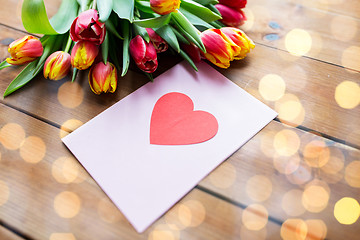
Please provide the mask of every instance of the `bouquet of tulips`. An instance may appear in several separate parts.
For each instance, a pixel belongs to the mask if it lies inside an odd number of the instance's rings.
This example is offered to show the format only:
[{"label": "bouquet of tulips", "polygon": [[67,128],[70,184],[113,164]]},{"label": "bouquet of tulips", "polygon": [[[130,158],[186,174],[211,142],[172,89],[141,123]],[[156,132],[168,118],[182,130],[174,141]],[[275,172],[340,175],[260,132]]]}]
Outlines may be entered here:
[{"label": "bouquet of tulips", "polygon": [[254,43],[238,28],[247,19],[241,9],[245,7],[247,0],[180,0],[127,0],[63,0],[58,11],[49,21],[43,0],[24,0],[22,7],[22,21],[25,28],[30,33],[43,35],[40,39],[29,35],[10,43],[8,50],[11,56],[0,64],[0,69],[13,65],[28,64],[10,84],[5,92],[4,97],[10,94],[26,84],[42,71],[45,78],[53,80],[60,80],[72,72],[72,82],[76,77],[78,70],[84,70],[90,68],[88,76],[89,84],[92,91],[97,94],[116,91],[119,70],[123,77],[127,71],[131,60],[152,80],[152,74],[158,67],[157,55],[168,50],[183,57],[197,71],[195,63],[205,59],[222,68],[229,68],[231,60],[244,58],[249,51],[254,47]]}]

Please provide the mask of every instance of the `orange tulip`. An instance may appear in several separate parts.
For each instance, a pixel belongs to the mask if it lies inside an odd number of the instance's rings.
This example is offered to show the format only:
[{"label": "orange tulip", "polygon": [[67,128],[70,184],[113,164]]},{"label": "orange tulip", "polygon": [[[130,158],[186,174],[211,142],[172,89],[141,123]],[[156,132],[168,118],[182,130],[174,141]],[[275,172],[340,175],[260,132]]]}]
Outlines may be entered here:
[{"label": "orange tulip", "polygon": [[70,69],[71,65],[71,59],[70,54],[67,53],[62,51],[56,51],[49,56],[45,62],[43,70],[43,74],[45,78],[48,78],[52,80],[59,80],[65,77],[68,73]]},{"label": "orange tulip", "polygon": [[8,51],[11,55],[11,58],[7,58],[6,60],[9,64],[16,65],[20,65],[34,61],[36,58],[41,56],[43,52],[43,47],[40,41],[35,37],[28,35],[16,40],[12,42],[9,46]]},{"label": "orange tulip", "polygon": [[175,11],[177,9],[179,9],[180,5],[180,0],[150,0],[150,6],[153,11],[161,15],[165,15]]},{"label": "orange tulip", "polygon": [[231,39],[235,44],[241,48],[240,52],[238,52],[234,55],[234,59],[238,60],[241,59],[245,58],[247,53],[252,49],[256,46],[255,45],[251,39],[242,31],[239,29],[231,27],[223,27],[225,28],[221,28],[221,32]]},{"label": "orange tulip", "polygon": [[106,66],[102,61],[93,66],[90,70],[88,75],[89,83],[91,90],[96,94],[106,93],[108,92],[112,93],[116,90],[117,86],[117,72],[116,68],[112,63],[108,62],[107,62]]},{"label": "orange tulip", "polygon": [[76,68],[80,70],[84,70],[90,67],[93,63],[99,51],[98,46],[91,42],[87,41],[78,41],[74,46],[71,53],[71,65]]}]

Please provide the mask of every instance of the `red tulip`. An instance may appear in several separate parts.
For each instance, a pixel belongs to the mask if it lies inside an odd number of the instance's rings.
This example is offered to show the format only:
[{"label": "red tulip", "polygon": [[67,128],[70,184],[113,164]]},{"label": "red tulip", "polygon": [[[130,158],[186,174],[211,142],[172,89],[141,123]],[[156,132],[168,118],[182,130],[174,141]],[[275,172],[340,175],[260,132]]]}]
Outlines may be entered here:
[{"label": "red tulip", "polygon": [[196,63],[201,61],[201,55],[200,50],[197,46],[192,43],[190,44],[181,44],[181,48],[186,52],[193,61],[194,62]]},{"label": "red tulip", "polygon": [[112,93],[116,90],[117,86],[117,71],[115,67],[112,63],[108,62],[107,62],[106,66],[102,61],[92,66],[92,67],[89,72],[88,78],[89,80],[89,84],[92,91],[96,94],[105,93],[109,92]]},{"label": "red tulip", "polygon": [[153,29],[149,28],[146,28],[146,30],[150,38],[150,40],[154,46],[156,50],[157,53],[164,52],[168,49],[168,45],[166,41],[156,33]]},{"label": "red tulip", "polygon": [[88,41],[78,41],[74,46],[71,53],[71,65],[76,68],[80,70],[84,70],[90,67],[93,63],[98,54],[99,50],[98,46]]},{"label": "red tulip", "polygon": [[43,52],[43,47],[41,43],[37,38],[30,35],[28,35],[16,40],[12,42],[9,46],[8,51],[11,55],[11,58],[7,58],[6,61],[10,64],[15,65],[19,65],[31,62],[35,60],[36,58],[41,56]]},{"label": "red tulip", "polygon": [[148,73],[152,73],[156,70],[158,65],[156,49],[155,48],[152,43],[148,43],[139,35],[136,36],[136,37],[131,40],[129,48],[130,49],[130,53],[135,62],[139,68],[143,71]]},{"label": "red tulip", "polygon": [[246,21],[246,17],[243,11],[239,9],[239,10],[231,8],[225,5],[220,4],[216,4],[215,6],[221,14],[222,15],[222,19],[220,21],[227,26],[236,27],[240,26],[241,25]]},{"label": "red tulip", "polygon": [[74,20],[70,29],[70,35],[72,40],[76,42],[82,40],[90,41],[97,45],[100,45],[104,40],[106,32],[105,23],[98,22],[99,18],[97,10],[93,9],[89,9],[89,10],[83,12]]},{"label": "red tulip", "polygon": [[67,53],[62,51],[56,51],[49,56],[45,62],[43,70],[43,74],[45,78],[48,78],[52,80],[58,80],[64,78],[68,73],[70,69],[71,65],[71,59],[70,54]]},{"label": "red tulip", "polygon": [[237,9],[245,8],[246,4],[247,4],[247,0],[219,0],[219,3],[227,6],[233,8],[239,8]]}]

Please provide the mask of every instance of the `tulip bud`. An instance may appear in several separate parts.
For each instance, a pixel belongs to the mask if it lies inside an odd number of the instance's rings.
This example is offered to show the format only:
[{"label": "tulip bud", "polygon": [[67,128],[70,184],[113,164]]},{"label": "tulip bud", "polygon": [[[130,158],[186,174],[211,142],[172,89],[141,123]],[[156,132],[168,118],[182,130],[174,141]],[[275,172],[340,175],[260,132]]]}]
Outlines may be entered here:
[{"label": "tulip bud", "polygon": [[206,49],[206,53],[203,53],[204,57],[215,65],[222,68],[228,68],[230,65],[230,61],[234,60],[234,48],[238,47],[227,37],[218,29],[208,29],[201,33],[201,39]]},{"label": "tulip bud", "polygon": [[90,67],[93,63],[99,51],[98,46],[97,46],[91,42],[87,41],[78,41],[74,46],[71,53],[71,65],[76,68],[80,70],[84,70]]},{"label": "tulip bud", "polygon": [[166,41],[157,34],[154,30],[150,28],[146,28],[146,30],[150,38],[150,40],[154,46],[156,50],[157,53],[164,52],[168,49],[168,45]]},{"label": "tulip bud", "polygon": [[48,78],[52,80],[59,80],[65,77],[68,73],[70,69],[71,65],[71,59],[70,54],[67,53],[62,51],[56,51],[49,56],[45,62],[43,70],[43,74],[45,78]]},{"label": "tulip bud", "polygon": [[97,10],[93,9],[88,10],[83,12],[79,14],[79,15],[73,22],[70,29],[70,35],[72,40],[76,42],[81,40],[90,41],[97,45],[101,45],[104,40],[106,32],[105,23],[98,22],[99,18]]},{"label": "tulip bud", "polygon": [[201,61],[201,57],[200,50],[195,44],[191,43],[192,44],[187,44],[181,43],[181,47],[189,56],[193,61],[193,62],[197,63]]},{"label": "tulip bud", "polygon": [[223,5],[225,5],[232,8],[236,8],[238,9],[245,8],[246,4],[247,4],[247,0],[219,0],[219,3]]},{"label": "tulip bud", "polygon": [[246,21],[246,17],[243,11],[231,8],[225,5],[220,4],[216,4],[215,6],[221,14],[222,18],[221,20],[218,20],[227,26],[236,27],[240,26],[241,25]]},{"label": "tulip bud", "polygon": [[180,5],[180,0],[150,0],[150,6],[153,11],[161,15],[165,15],[175,11],[177,9],[179,9]]},{"label": "tulip bud", "polygon": [[138,35],[130,41],[129,50],[130,48],[130,53],[135,62],[139,68],[143,71],[148,73],[152,73],[156,70],[158,65],[156,49],[155,48],[151,43],[147,43],[140,35]]},{"label": "tulip bud", "polygon": [[89,83],[91,90],[96,94],[105,93],[109,92],[112,93],[116,90],[117,86],[117,71],[115,67],[112,63],[108,62],[107,62],[106,66],[102,61],[91,67],[91,68],[88,75]]},{"label": "tulip bud", "polygon": [[255,47],[255,45],[251,39],[242,31],[239,29],[231,27],[223,27],[225,28],[221,28],[221,32],[231,39],[235,44],[241,48],[240,52],[236,54],[234,54],[234,59],[238,60],[244,58],[249,51]]},{"label": "tulip bud", "polygon": [[8,52],[11,54],[11,58],[7,58],[6,61],[10,64],[15,65],[19,65],[31,62],[42,55],[43,51],[43,47],[40,41],[35,37],[28,35],[14,41],[9,45]]}]

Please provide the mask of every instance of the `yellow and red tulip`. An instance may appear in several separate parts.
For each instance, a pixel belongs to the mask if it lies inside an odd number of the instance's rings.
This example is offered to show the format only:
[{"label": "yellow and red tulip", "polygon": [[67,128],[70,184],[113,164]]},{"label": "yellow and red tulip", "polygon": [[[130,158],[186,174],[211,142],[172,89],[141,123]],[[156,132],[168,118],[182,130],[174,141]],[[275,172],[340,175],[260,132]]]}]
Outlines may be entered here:
[{"label": "yellow and red tulip", "polygon": [[232,41],[228,41],[228,38],[218,29],[208,29],[201,33],[201,39],[206,49],[206,53],[203,53],[204,57],[217,66],[223,68],[228,68],[230,65],[230,61],[234,60],[234,49],[232,49],[237,47]]},{"label": "yellow and red tulip", "polygon": [[12,42],[9,46],[8,51],[11,55],[11,58],[7,58],[6,60],[9,64],[16,65],[20,65],[34,61],[36,58],[41,56],[43,52],[43,47],[41,43],[37,38],[30,35],[28,35],[16,40]]},{"label": "yellow and red tulip", "polygon": [[93,9],[88,10],[83,12],[79,14],[79,15],[73,22],[70,29],[70,35],[73,41],[77,42],[82,40],[89,41],[93,42],[94,44],[101,45],[104,40],[106,32],[105,23],[99,22],[99,18],[97,10]]},{"label": "yellow and red tulip", "polygon": [[49,56],[45,62],[43,70],[43,74],[45,78],[48,78],[52,80],[59,80],[65,77],[68,73],[71,67],[71,58],[70,54],[62,51],[56,51]]},{"label": "yellow and red tulip", "polygon": [[150,6],[153,11],[161,15],[165,15],[175,11],[175,10],[179,9],[180,5],[180,0],[150,0]]},{"label": "yellow and red tulip", "polygon": [[247,53],[256,46],[253,42],[244,32],[237,28],[229,27],[223,27],[225,28],[221,28],[221,32],[231,39],[235,44],[241,48],[240,52],[234,54],[234,59],[238,60],[241,59],[245,58]]},{"label": "yellow and red tulip", "polygon": [[146,30],[150,38],[150,40],[154,46],[156,50],[157,53],[165,52],[168,48],[168,45],[166,41],[156,33],[153,29],[149,28],[146,28]]},{"label": "yellow and red tulip", "polygon": [[107,93],[109,92],[112,93],[116,90],[117,86],[117,72],[116,68],[112,63],[108,62],[105,65],[102,61],[92,66],[92,67],[89,72],[88,78],[90,87],[92,91],[96,94]]},{"label": "yellow and red tulip", "polygon": [[98,46],[91,42],[87,41],[78,41],[74,46],[71,53],[71,65],[76,68],[80,70],[84,70],[90,67],[93,63],[98,54],[99,50]]},{"label": "yellow and red tulip", "polygon": [[156,49],[155,48],[152,43],[148,43],[139,35],[138,35],[130,41],[130,43],[129,47],[130,53],[136,64],[141,70],[148,73],[152,73],[156,70],[158,65]]},{"label": "yellow and red tulip", "polygon": [[221,20],[218,20],[227,26],[236,27],[240,26],[241,25],[246,21],[246,17],[243,11],[239,9],[235,9],[221,4],[216,4],[215,6],[221,14],[222,18]]},{"label": "yellow and red tulip", "polygon": [[242,9],[240,8],[245,8],[246,4],[247,4],[247,0],[219,0],[219,3],[227,6],[233,8]]}]

